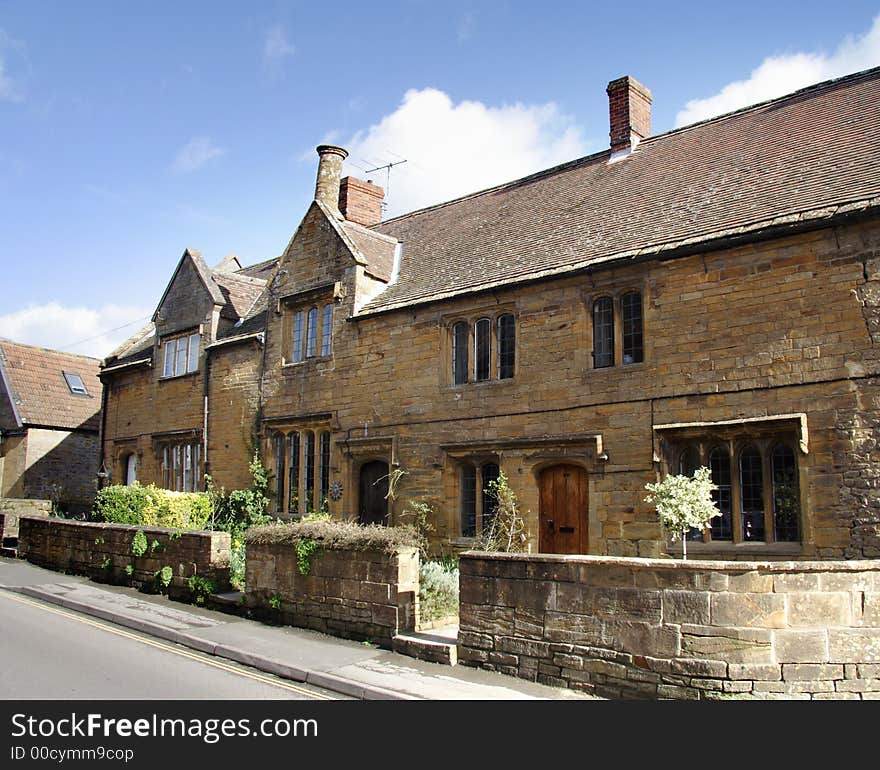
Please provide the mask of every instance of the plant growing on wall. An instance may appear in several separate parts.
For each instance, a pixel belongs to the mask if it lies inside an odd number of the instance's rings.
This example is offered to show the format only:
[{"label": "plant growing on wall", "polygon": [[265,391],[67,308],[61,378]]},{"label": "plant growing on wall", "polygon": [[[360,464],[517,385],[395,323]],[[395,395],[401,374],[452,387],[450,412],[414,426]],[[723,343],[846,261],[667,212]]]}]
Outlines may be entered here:
[{"label": "plant growing on wall", "polygon": [[489,492],[497,504],[496,510],[484,532],[480,544],[480,551],[521,552],[525,550],[527,541],[525,520],[520,511],[518,499],[509,485],[507,476],[502,469],[497,479],[489,483]]},{"label": "plant growing on wall", "polygon": [[424,500],[410,501],[401,514],[401,518],[404,524],[412,526],[417,533],[419,554],[423,562],[428,559],[429,543],[430,534],[434,531],[433,521],[434,517],[434,508],[430,503]]},{"label": "plant growing on wall", "polygon": [[644,501],[654,504],[662,524],[670,533],[673,541],[679,538],[682,540],[682,558],[687,559],[687,543],[686,532],[693,527],[703,530],[711,518],[722,515],[710,495],[716,487],[711,480],[711,473],[708,467],[702,466],[695,471],[691,477],[680,475],[669,475],[656,484],[646,484],[646,488],[650,493]]}]

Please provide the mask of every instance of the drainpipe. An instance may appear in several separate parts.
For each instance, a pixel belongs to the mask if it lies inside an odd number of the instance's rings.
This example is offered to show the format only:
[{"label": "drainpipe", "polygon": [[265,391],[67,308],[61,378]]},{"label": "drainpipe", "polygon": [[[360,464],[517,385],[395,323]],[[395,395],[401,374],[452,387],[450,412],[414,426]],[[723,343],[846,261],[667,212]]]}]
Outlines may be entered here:
[{"label": "drainpipe", "polygon": [[205,355],[204,401],[203,418],[203,452],[204,476],[209,475],[208,440],[209,397],[210,371],[210,351],[206,348]]},{"label": "drainpipe", "polygon": [[107,398],[110,385],[102,379],[101,412],[101,417],[99,423],[99,440],[98,463],[98,487],[99,489],[106,485],[110,479],[110,472],[105,476],[99,475],[105,472],[104,466],[105,460],[104,442],[106,429]]}]

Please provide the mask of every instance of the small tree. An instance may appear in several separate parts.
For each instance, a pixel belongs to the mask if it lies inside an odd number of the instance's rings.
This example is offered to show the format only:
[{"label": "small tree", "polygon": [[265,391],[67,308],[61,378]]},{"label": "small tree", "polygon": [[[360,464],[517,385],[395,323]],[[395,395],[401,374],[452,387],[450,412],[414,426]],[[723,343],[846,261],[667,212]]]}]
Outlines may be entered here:
[{"label": "small tree", "polygon": [[517,497],[509,485],[507,476],[502,469],[497,479],[488,483],[489,495],[495,499],[497,506],[495,513],[487,529],[483,534],[479,549],[487,551],[514,552],[521,552],[526,549],[527,541],[525,520],[520,511]]},{"label": "small tree", "polygon": [[657,484],[646,484],[646,489],[651,493],[644,501],[654,504],[662,524],[671,534],[673,541],[680,537],[682,541],[682,551],[683,559],[687,559],[686,542],[686,532],[693,527],[703,529],[711,518],[722,515],[711,497],[711,492],[718,487],[712,483],[710,469],[704,466],[697,469],[690,478],[684,475],[669,475]]}]

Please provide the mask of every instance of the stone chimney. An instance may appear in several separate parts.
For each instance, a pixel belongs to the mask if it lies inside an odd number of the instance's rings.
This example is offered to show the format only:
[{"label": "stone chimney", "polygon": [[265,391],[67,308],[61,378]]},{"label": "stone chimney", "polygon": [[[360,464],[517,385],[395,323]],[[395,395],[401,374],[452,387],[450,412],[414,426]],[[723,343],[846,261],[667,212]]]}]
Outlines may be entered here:
[{"label": "stone chimney", "polygon": [[349,153],[343,148],[331,145],[321,145],[316,148],[319,158],[319,162],[315,192],[315,200],[321,202],[334,212],[339,213],[338,204],[340,193],[340,182],[342,170],[342,164]]},{"label": "stone chimney", "polygon": [[368,227],[379,223],[382,219],[382,204],[384,197],[384,190],[370,181],[365,181],[349,176],[342,179],[340,184],[338,205],[340,211],[345,219]]},{"label": "stone chimney", "polygon": [[651,110],[652,98],[651,92],[643,85],[629,76],[610,81],[606,89],[609,99],[610,125],[610,140],[612,153],[634,149],[638,142],[650,135]]}]

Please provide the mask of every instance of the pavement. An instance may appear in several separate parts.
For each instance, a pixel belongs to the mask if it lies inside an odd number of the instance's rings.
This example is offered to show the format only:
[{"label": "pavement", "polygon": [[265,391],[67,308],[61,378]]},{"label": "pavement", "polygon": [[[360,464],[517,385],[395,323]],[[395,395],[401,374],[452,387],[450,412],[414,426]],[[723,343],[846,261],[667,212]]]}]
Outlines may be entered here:
[{"label": "pavement", "polygon": [[590,700],[589,696],[566,689],[550,687],[489,671],[426,662],[366,644],[340,639],[309,630],[269,625],[226,613],[172,601],[165,596],[144,594],[130,588],[96,584],[83,577],[57,573],[11,558],[0,558],[0,588],[41,600],[213,656],[237,662],[285,679],[306,683],[358,699],[429,700]]}]

